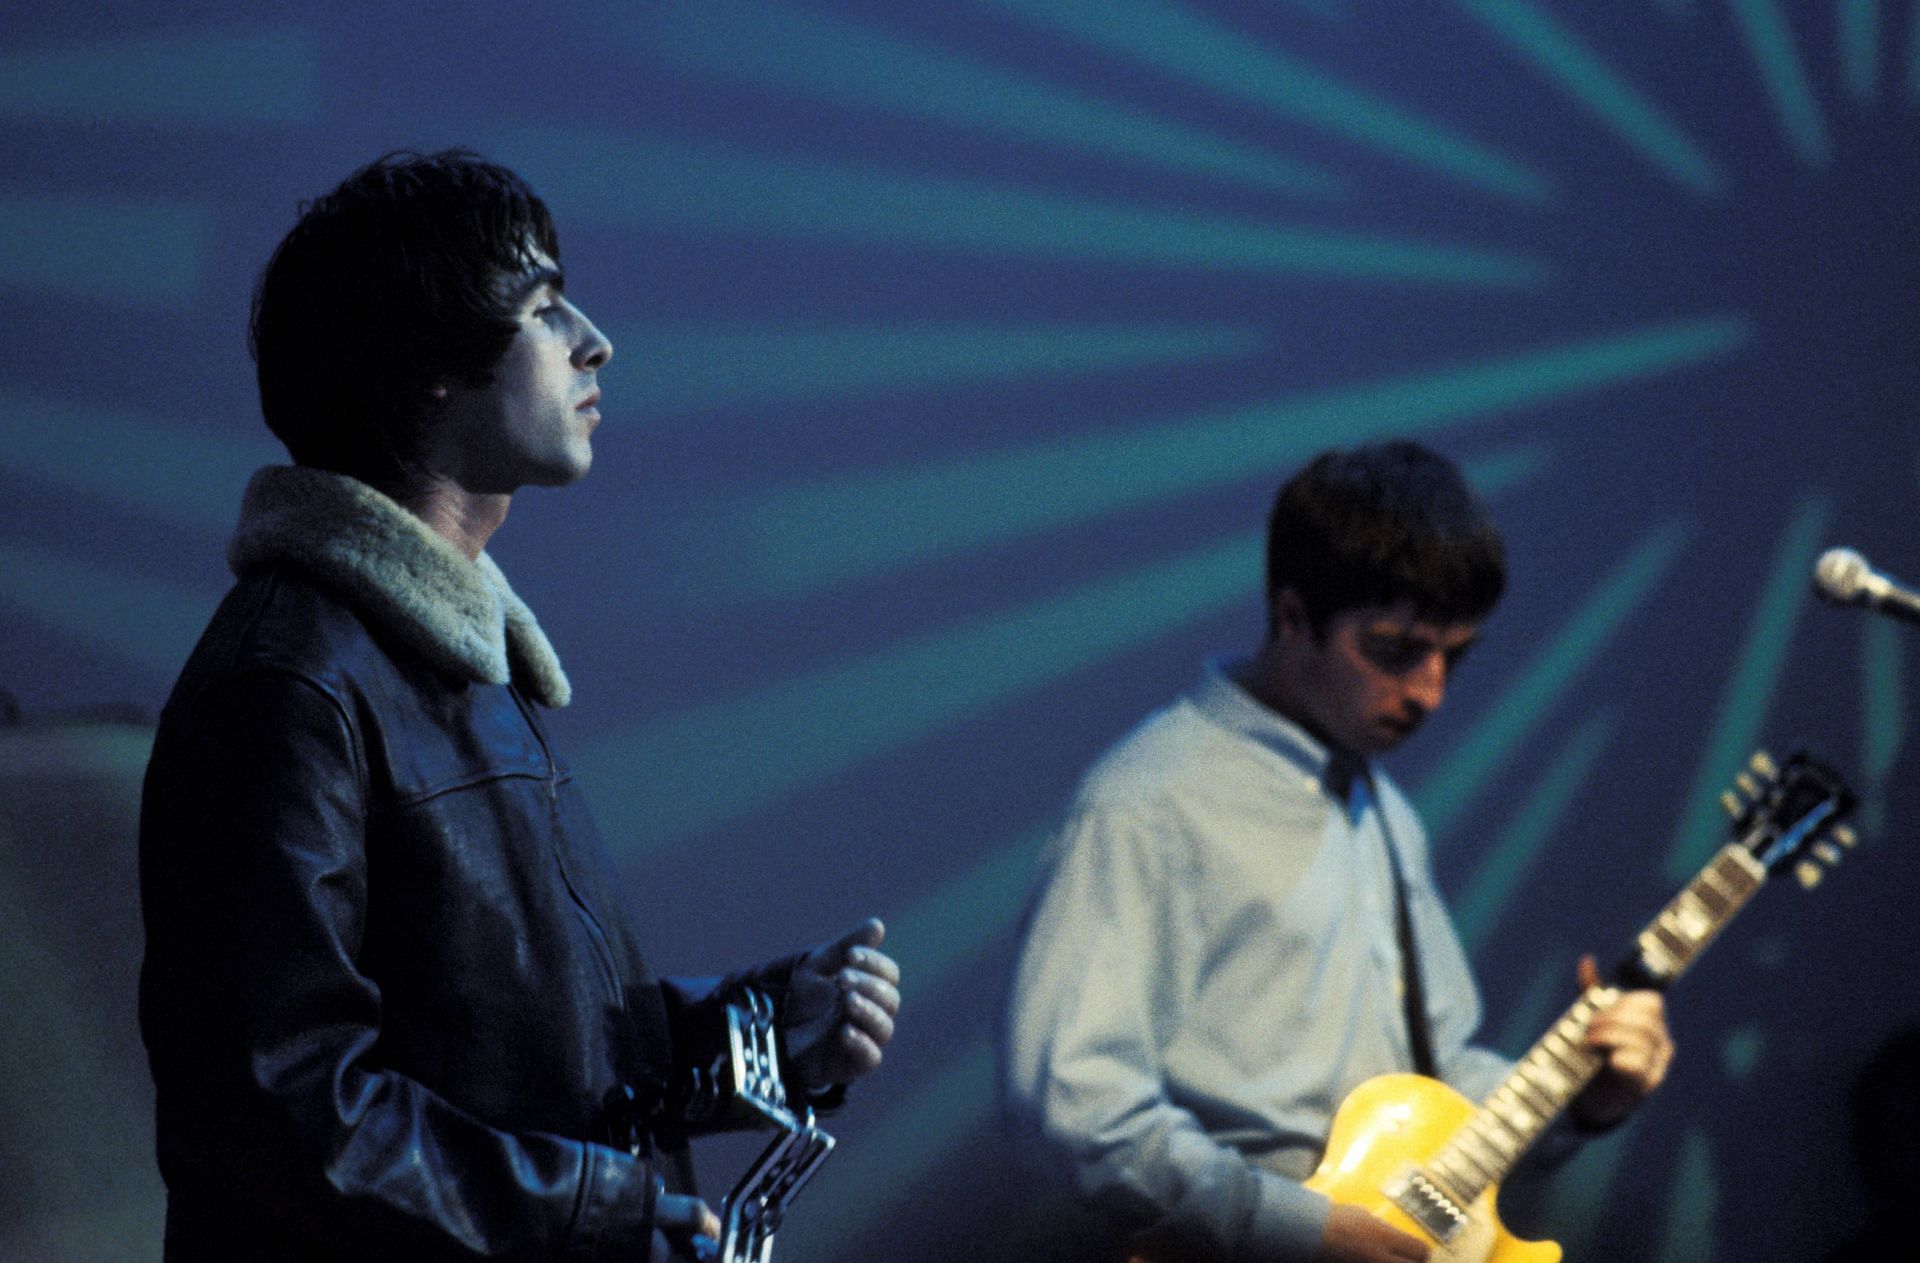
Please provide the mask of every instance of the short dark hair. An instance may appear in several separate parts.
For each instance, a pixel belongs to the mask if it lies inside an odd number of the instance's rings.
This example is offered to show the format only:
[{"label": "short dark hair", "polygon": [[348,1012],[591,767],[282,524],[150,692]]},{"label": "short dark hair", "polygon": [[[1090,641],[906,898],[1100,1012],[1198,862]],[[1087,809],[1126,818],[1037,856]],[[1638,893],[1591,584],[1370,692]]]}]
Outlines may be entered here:
[{"label": "short dark hair", "polygon": [[386,485],[411,476],[437,385],[486,386],[518,327],[499,287],[500,278],[526,270],[535,247],[558,262],[559,247],[549,210],[517,174],[457,148],[431,154],[392,151],[354,172],[329,194],[301,206],[300,217],[269,260],[254,293],[249,334],[265,421],[296,461]]},{"label": "short dark hair", "polygon": [[1411,441],[1395,441],[1323,453],[1280,488],[1269,518],[1266,564],[1270,633],[1274,598],[1286,588],[1297,593],[1316,636],[1324,633],[1328,620],[1345,610],[1410,602],[1420,617],[1440,622],[1478,621],[1490,612],[1505,589],[1504,543],[1483,504],[1453,462]]}]

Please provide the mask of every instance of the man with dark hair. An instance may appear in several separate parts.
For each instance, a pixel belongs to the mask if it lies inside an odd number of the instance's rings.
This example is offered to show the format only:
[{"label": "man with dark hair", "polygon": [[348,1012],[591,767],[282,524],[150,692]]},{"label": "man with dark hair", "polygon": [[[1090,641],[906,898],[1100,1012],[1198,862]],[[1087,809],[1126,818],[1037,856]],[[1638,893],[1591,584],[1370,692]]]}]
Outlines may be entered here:
[{"label": "man with dark hair", "polygon": [[[1049,851],[1027,916],[1003,1041],[1002,1094],[1020,1137],[1107,1226],[1156,1258],[1265,1261],[1426,1259],[1425,1243],[1302,1185],[1322,1155],[1335,1109],[1366,1078],[1420,1068],[1480,1100],[1510,1068],[1499,1056],[1469,1043],[1480,1020],[1480,1000],[1431,874],[1424,831],[1406,798],[1373,760],[1406,740],[1441,703],[1448,680],[1505,587],[1503,545],[1483,506],[1450,462],[1410,442],[1324,453],[1279,491],[1269,524],[1266,640],[1250,659],[1210,664],[1197,688],[1132,731],[1087,774]],[[1613,1124],[1662,1080],[1671,1051],[1659,995],[1632,992],[1595,1020],[1588,1035],[1606,1067],[1573,1107],[1582,1125]]]},{"label": "man with dark hair", "polygon": [[872,920],[820,948],[715,982],[681,983],[651,974],[617,876],[539,714],[568,702],[571,687],[546,637],[483,549],[521,486],[565,486],[587,473],[609,343],[567,296],[548,210],[512,172],[459,152],[382,157],[309,206],[271,259],[256,296],[253,332],[264,414],[297,463],[261,470],[248,487],[229,557],[238,578],[184,669],[163,714],[147,778],[139,844],[146,934],[140,1017],[156,1084],[158,1158],[168,1189],[168,1259],[690,1258],[720,1225],[689,1189],[686,1135],[716,1122],[711,1090],[728,1046],[727,1005],[771,1002],[795,1108],[832,1105],[844,1084],[878,1066],[898,1009],[898,973]]}]

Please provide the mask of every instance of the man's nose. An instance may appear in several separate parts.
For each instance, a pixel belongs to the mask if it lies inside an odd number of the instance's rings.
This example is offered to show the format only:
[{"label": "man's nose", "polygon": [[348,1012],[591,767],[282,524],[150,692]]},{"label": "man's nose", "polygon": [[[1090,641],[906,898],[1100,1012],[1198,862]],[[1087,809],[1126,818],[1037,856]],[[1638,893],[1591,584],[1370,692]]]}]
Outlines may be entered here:
[{"label": "man's nose", "polygon": [[1444,655],[1434,651],[1417,666],[1408,678],[1407,689],[1409,700],[1428,713],[1436,711],[1443,699],[1446,685],[1447,665]]},{"label": "man's nose", "polygon": [[576,313],[581,327],[572,358],[577,368],[597,370],[609,361],[613,353],[612,344],[583,313]]}]

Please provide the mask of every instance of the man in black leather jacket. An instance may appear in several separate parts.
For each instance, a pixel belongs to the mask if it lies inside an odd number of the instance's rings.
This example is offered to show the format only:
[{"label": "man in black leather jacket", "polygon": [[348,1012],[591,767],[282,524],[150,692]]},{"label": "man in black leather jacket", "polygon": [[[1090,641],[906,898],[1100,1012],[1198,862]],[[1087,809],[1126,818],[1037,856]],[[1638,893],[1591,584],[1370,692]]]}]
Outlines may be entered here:
[{"label": "man in black leather jacket", "polygon": [[655,978],[642,957],[615,873],[539,712],[568,703],[570,685],[538,624],[482,549],[521,485],[566,485],[587,473],[608,341],[567,298],[547,209],[512,172],[454,152],[383,157],[307,208],[268,266],[255,299],[252,333],[264,414],[296,463],[260,471],[249,486],[229,558],[238,579],[188,663],[163,713],[142,805],[141,870],[147,940],[140,1013],[157,1090],[159,1162],[169,1190],[167,1258],[683,1258],[719,1223],[684,1187],[692,1074],[721,1048],[725,1001],[748,983],[775,999],[791,1085],[805,1103],[830,1104],[843,1084],[878,1065],[898,1008],[897,972],[874,920],[815,950],[705,986]]}]

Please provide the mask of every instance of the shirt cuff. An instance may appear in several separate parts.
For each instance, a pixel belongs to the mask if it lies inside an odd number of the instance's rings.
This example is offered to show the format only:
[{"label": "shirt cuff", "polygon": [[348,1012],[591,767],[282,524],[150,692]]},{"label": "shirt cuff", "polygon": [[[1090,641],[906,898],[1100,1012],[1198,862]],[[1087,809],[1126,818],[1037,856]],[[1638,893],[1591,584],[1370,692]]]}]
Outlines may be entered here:
[{"label": "shirt cuff", "polygon": [[1298,1183],[1262,1170],[1256,1172],[1259,1177],[1259,1191],[1240,1258],[1250,1263],[1256,1260],[1311,1260],[1321,1246],[1331,1205],[1327,1197]]}]

